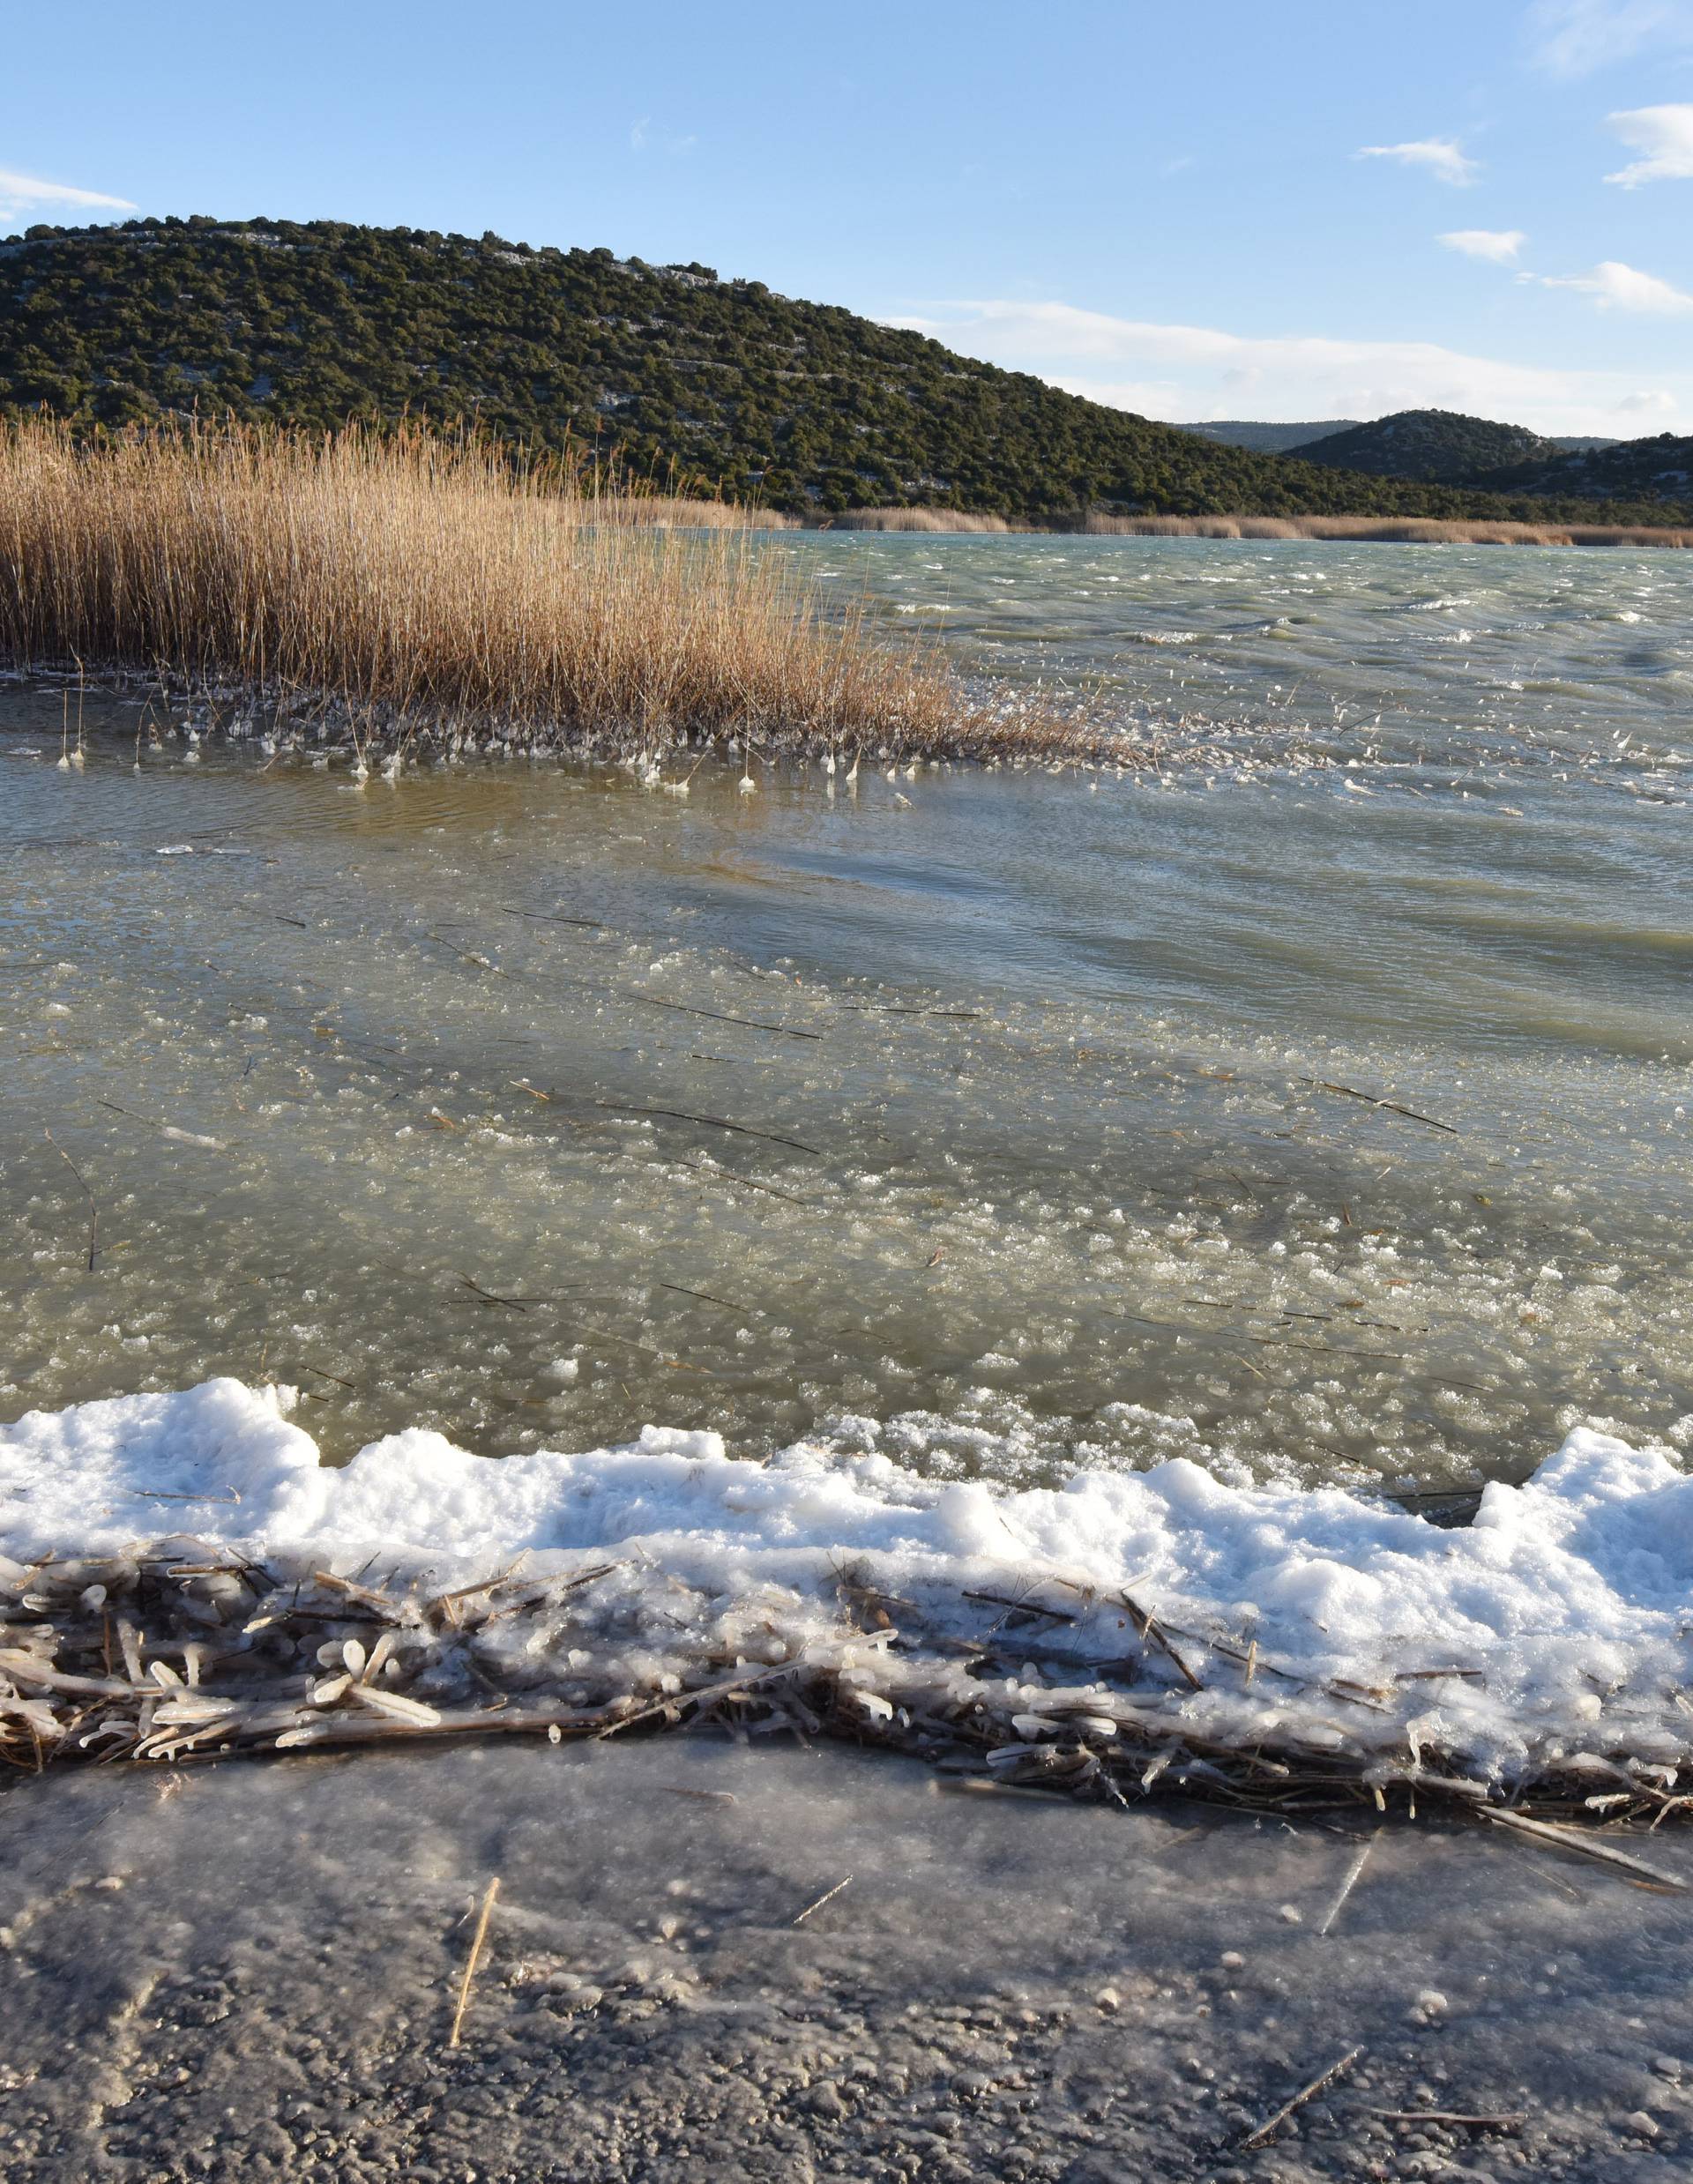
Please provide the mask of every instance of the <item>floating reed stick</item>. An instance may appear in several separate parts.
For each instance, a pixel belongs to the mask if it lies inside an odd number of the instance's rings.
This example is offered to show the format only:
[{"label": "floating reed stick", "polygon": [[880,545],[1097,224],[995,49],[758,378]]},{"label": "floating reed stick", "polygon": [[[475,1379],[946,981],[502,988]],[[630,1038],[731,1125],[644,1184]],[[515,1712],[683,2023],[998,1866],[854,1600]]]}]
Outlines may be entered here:
[{"label": "floating reed stick", "polygon": [[850,1883],[853,1876],[849,1875],[840,1882],[807,1905],[791,1922],[794,1927],[797,1927],[843,1891]]},{"label": "floating reed stick", "polygon": [[86,1198],[89,1210],[89,1222],[86,1259],[86,1270],[91,1273],[95,1270],[98,1231],[98,1205],[93,1193],[74,1160],[53,1138],[49,1129],[43,1135],[69,1168]]}]

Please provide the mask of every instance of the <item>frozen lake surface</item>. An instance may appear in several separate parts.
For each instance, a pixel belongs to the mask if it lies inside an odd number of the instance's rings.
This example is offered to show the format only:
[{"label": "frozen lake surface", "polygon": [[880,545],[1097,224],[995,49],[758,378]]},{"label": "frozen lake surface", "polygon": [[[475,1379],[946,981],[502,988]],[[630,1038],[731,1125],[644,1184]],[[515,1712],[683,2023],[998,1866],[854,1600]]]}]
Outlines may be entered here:
[{"label": "frozen lake surface", "polygon": [[[758,1461],[802,1442],[818,1479],[915,1479],[906,1502],[945,1513],[952,1488],[1033,1495],[1090,1471],[1098,1507],[1176,1456],[1238,1495],[1338,1485],[1438,1510],[1491,1481],[1522,1482],[1577,1427],[1618,1436],[1679,1512],[1693,1427],[1689,747],[1693,567],[1680,555],[1129,540],[820,537],[781,545],[946,646],[965,669],[1085,695],[1159,752],[1149,772],[985,772],[663,757],[654,779],[600,764],[477,759],[355,784],[341,757],[203,737],[129,702],[87,698],[86,763],[61,769],[62,694],[0,692],[0,1234],[6,1253],[0,1422],[36,1412],[0,1481],[0,1533],[22,1539],[48,1500],[17,1452],[91,1445],[78,1405],[233,1379],[302,1390],[294,1415],[332,1465],[414,1427],[485,1457],[623,1447],[647,1424]],[[28,1780],[0,1802],[11,2175],[221,2173],[234,2136],[277,2174],[557,2175],[689,2174],[725,2144],[747,2175],[1389,2175],[1645,2177],[1689,2149],[1674,2006],[1689,1972],[1685,1902],[1490,1834],[1387,1833],[1331,1934],[1316,1933],[1359,1847],[1353,1835],[932,1791],[904,1762],[667,1742],[595,1755],[502,1748]],[[1693,1552],[1681,1517],[1607,1534],[1606,1570],[1685,1652],[1671,1595]],[[439,2049],[464,1912],[493,1872],[506,1882],[467,2047]],[[1355,2046],[1365,2051],[1278,2152],[1228,2150],[1301,2083]],[[1536,1630],[1483,1586],[1477,1601],[1533,1666]],[[1507,2127],[1403,2123],[1427,2109],[1525,2119]],[[848,1871],[853,1887],[798,1930],[791,1917]],[[1390,1510],[1355,1517],[1365,1576]],[[1322,1651],[1309,1590],[1279,1605]],[[1636,1849],[1684,1875],[1673,1828]]]},{"label": "frozen lake surface", "polygon": [[[60,697],[17,691],[0,703],[0,982],[6,1029],[0,1217],[15,1273],[0,1390],[5,1413],[229,1374],[306,1386],[314,1434],[334,1453],[417,1421],[483,1451],[616,1441],[642,1422],[714,1427],[753,1451],[823,1428],[937,1468],[1024,1480],[1189,1452],[1244,1474],[1437,1487],[1523,1474],[1577,1423],[1677,1445],[1687,1417],[1690,905],[1684,722],[1691,582],[1677,555],[1130,540],[821,540],[802,548],[886,595],[948,589],[965,664],[1108,677],[1100,698],[1146,717],[1178,669],[1210,726],[1250,717],[1242,766],[1134,777],[860,771],[705,765],[682,799],[606,768],[474,764],[355,786],[338,763],[167,739],[132,769],[137,708],[94,704],[86,769],[59,771]],[[1423,756],[1314,765],[1365,683]],[[1464,615],[1547,687],[1511,693],[1451,626]],[[102,1208],[91,1274],[86,1197],[67,1154]]]}]

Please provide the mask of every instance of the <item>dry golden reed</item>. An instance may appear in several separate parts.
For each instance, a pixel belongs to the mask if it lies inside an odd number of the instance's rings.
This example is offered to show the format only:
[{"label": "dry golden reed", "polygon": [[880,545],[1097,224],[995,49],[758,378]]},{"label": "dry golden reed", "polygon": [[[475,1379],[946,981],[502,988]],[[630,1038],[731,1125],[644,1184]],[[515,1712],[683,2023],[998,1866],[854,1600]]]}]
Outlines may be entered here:
[{"label": "dry golden reed", "polygon": [[830,518],[827,528],[872,532],[934,533],[1007,533],[1014,527],[1004,517],[996,514],[969,512],[942,508],[875,507],[847,511]]},{"label": "dry golden reed", "polygon": [[578,494],[591,503],[593,522],[662,529],[755,531],[799,529],[797,519],[787,514],[720,500],[707,500],[648,490],[634,485],[621,488],[615,482],[598,486],[591,480],[578,486]]},{"label": "dry golden reed", "polygon": [[0,652],[23,669],[79,664],[93,674],[144,674],[187,690],[237,692],[277,704],[327,704],[374,733],[454,736],[474,727],[532,745],[593,737],[649,749],[683,731],[751,734],[778,742],[932,751],[970,748],[980,719],[935,661],[876,632],[861,612],[825,613],[777,548],[759,543],[722,507],[596,490],[592,477],[557,464],[527,470],[496,445],[410,427],[387,434],[354,427],[328,436],[197,424],[122,434],[88,447],[45,419],[11,423],[0,435]]},{"label": "dry golden reed", "polygon": [[1050,531],[1094,536],[1190,536],[1222,540],[1279,540],[1572,546],[1693,547],[1693,531],[1667,527],[1361,516],[1152,515],[1092,515],[1072,518],[1011,523],[1003,517],[936,508],[877,508],[852,511],[829,518],[829,528],[931,533]]}]

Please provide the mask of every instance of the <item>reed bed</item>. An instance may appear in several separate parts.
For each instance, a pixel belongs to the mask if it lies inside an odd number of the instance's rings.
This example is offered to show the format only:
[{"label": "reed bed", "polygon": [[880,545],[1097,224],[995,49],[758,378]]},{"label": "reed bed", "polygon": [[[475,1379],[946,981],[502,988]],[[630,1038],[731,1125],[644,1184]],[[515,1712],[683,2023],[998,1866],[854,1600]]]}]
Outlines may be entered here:
[{"label": "reed bed", "polygon": [[972,707],[934,659],[875,630],[861,609],[829,613],[779,553],[746,534],[747,512],[675,498],[601,490],[570,467],[524,468],[496,445],[407,428],[388,435],[354,427],[326,436],[198,425],[123,434],[83,447],[56,422],[32,418],[0,433],[0,653],[16,667],[146,677],[187,695],[214,693],[285,717],[305,707],[362,740],[459,742],[477,731],[518,748],[596,740],[648,753],[681,735],[747,735],[796,747],[869,746],[895,754],[972,750],[984,735],[1008,747],[1018,731]]},{"label": "reed bed", "polygon": [[1284,540],[1556,546],[1693,547],[1693,530],[1651,526],[1384,517],[1214,515],[1105,515],[1012,522],[1001,516],[935,508],[883,508],[857,511],[829,518],[827,528],[882,532],[986,533],[1042,532],[1093,536],[1197,537],[1222,540]]},{"label": "reed bed", "polygon": [[851,511],[830,518],[825,528],[852,531],[932,533],[1009,533],[1015,526],[1003,516],[938,508],[879,507]]},{"label": "reed bed", "polygon": [[578,489],[589,502],[590,519],[597,524],[665,530],[783,531],[799,528],[797,519],[787,514],[736,503],[644,490],[638,486],[595,485],[591,477]]},{"label": "reed bed", "polygon": [[[1514,1778],[1473,1779],[1463,1752],[1442,1748],[1421,1710],[1420,1668],[1380,1687],[1304,1679],[1250,1646],[1163,1621],[1146,1602],[1034,1577],[1005,1592],[947,1591],[918,1603],[879,1589],[869,1567],[837,1565],[833,1598],[805,1598],[773,1584],[727,1598],[615,1556],[541,1575],[516,1566],[444,1591],[362,1569],[352,1579],[298,1556],[256,1560],[231,1547],[180,1537],[96,1558],[0,1564],[0,1760],[24,1772],[91,1760],[177,1763],[220,1756],[498,1733],[574,1738],[716,1724],[740,1734],[825,1735],[921,1757],[975,1791],[1036,1790],[1124,1803],[1160,1792],[1279,1815],[1337,1809],[1454,1812],[1521,1828],[1663,1881],[1622,1852],[1548,1822],[1622,1822],[1686,1817],[1693,1795],[1674,1793],[1676,1768],[1555,1745]],[[1094,1608],[1108,1612],[1112,1651],[1102,1659],[1083,1628]]]}]

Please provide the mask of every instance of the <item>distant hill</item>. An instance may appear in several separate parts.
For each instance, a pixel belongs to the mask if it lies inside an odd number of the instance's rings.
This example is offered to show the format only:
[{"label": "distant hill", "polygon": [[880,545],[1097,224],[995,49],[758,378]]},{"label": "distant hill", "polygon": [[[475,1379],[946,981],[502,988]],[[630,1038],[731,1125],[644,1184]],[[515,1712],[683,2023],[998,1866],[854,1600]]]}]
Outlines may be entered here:
[{"label": "distant hill", "polygon": [[[1366,426],[1347,419],[1321,422],[1257,422],[1247,421],[1210,421],[1183,424],[1180,429],[1226,444],[1264,453],[1298,454],[1302,460],[1327,461],[1314,452],[1316,443],[1356,432],[1368,432],[1395,420],[1383,419]],[[1589,436],[1552,436],[1541,444],[1561,451],[1588,451],[1618,445],[1616,439]],[[1413,474],[1354,457],[1351,467],[1382,474],[1406,475]],[[1436,418],[1451,414],[1436,412],[1399,413],[1398,416]],[[1364,454],[1369,453],[1370,442],[1361,443]],[[1489,429],[1509,432],[1515,429],[1499,426]]]},{"label": "distant hill", "polygon": [[1687,502],[1693,499],[1693,436],[1663,436],[1610,444],[1540,458],[1531,458],[1487,474],[1484,482],[1505,491],[1556,495],[1592,495],[1639,501]]},{"label": "distant hill", "polygon": [[1356,421],[1338,420],[1321,422],[1301,423],[1255,422],[1242,421],[1210,421],[1184,424],[1179,429],[1224,444],[1262,453],[1282,454],[1302,449],[1311,443],[1328,436],[1353,429]]},{"label": "distant hill", "polygon": [[1636,507],[1488,494],[1260,454],[1079,399],[1035,378],[960,357],[926,338],[694,265],[656,266],[601,249],[565,250],[409,228],[198,218],[78,228],[35,227],[0,245],[0,413],[44,406],[88,429],[198,412],[328,428],[349,418],[464,420],[530,447],[610,446],[683,485],[813,517],[866,507],[939,506],[1040,520],[1099,513],[1365,515],[1608,521],[1689,521],[1650,500]]},{"label": "distant hill", "polygon": [[1443,410],[1404,411],[1338,433],[1301,449],[1302,460],[1324,466],[1421,481],[1466,482],[1479,473],[1557,458],[1555,444],[1520,427],[1497,423]]}]

